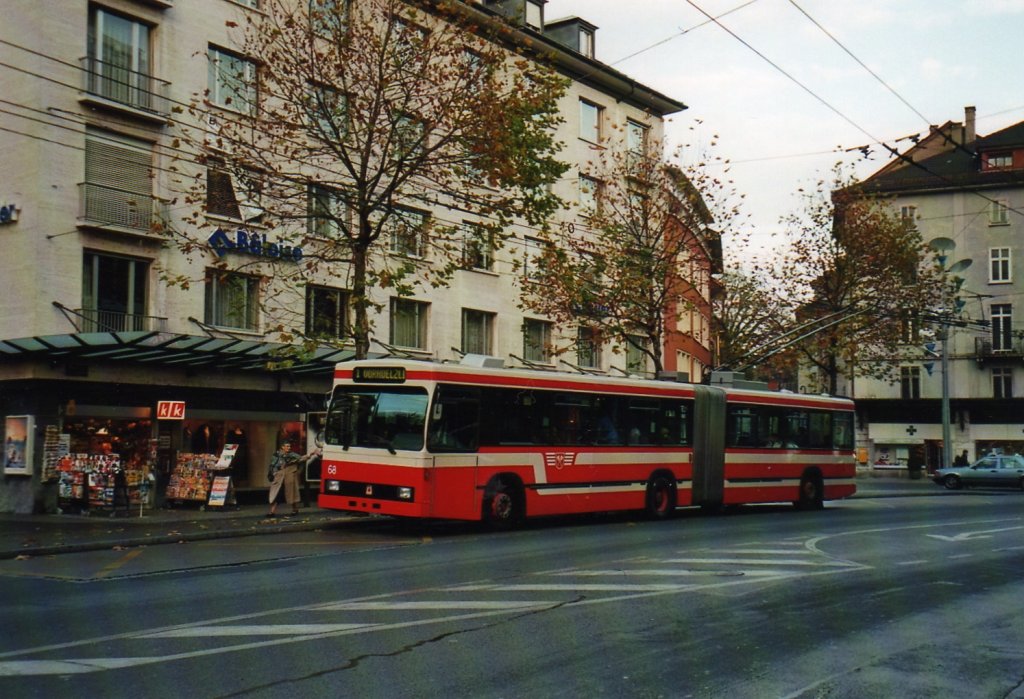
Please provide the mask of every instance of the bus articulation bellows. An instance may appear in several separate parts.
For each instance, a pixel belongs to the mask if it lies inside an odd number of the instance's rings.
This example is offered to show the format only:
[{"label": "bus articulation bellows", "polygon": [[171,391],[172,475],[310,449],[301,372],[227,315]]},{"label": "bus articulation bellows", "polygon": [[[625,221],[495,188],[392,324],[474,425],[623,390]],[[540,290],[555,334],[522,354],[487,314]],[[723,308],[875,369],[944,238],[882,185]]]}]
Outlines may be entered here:
[{"label": "bus articulation bellows", "polygon": [[820,509],[824,501],[851,496],[855,491],[853,402],[847,399],[674,382],[390,359],[338,363],[325,424],[319,507],[400,517],[484,521],[498,527],[509,527],[526,517],[644,509],[651,517],[668,517],[677,507],[698,506],[710,508],[751,503],[792,502],[802,509]]}]

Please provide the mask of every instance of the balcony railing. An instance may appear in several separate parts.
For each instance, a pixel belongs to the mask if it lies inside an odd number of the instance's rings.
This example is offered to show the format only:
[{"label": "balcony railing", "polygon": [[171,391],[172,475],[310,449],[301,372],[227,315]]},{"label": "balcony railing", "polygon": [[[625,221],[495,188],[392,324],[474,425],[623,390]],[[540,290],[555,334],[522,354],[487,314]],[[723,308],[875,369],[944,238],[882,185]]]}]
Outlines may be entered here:
[{"label": "balcony railing", "polygon": [[122,65],[106,62],[88,56],[81,59],[85,93],[136,110],[164,117],[169,116],[168,90],[170,83],[146,74],[131,70]]},{"label": "balcony railing", "polygon": [[1009,359],[1024,357],[1024,340],[1016,337],[1011,338],[1008,345],[997,347],[994,344],[991,337],[975,337],[975,352],[977,360],[981,362],[988,360]]},{"label": "balcony railing", "polygon": [[168,220],[166,202],[152,196],[91,183],[79,183],[80,201],[79,218],[81,222],[103,228],[118,228],[148,234],[152,232],[154,224]]},{"label": "balcony railing", "polygon": [[78,330],[83,333],[94,332],[117,332],[150,331],[162,332],[166,330],[166,318],[161,317],[132,314],[121,312],[82,308],[74,309],[73,313],[78,316]]}]

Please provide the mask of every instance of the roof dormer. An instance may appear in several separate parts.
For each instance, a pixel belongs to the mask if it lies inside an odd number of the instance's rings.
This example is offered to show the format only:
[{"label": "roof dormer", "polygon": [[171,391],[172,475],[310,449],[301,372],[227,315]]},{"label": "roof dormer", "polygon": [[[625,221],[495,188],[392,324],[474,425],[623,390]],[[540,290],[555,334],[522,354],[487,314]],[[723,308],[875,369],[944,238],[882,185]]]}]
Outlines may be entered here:
[{"label": "roof dormer", "polygon": [[595,35],[598,27],[578,17],[568,17],[548,22],[544,28],[544,33],[546,37],[591,59],[595,58]]},{"label": "roof dormer", "polygon": [[544,32],[544,7],[548,0],[485,0],[485,4],[491,9],[517,22],[538,32]]}]

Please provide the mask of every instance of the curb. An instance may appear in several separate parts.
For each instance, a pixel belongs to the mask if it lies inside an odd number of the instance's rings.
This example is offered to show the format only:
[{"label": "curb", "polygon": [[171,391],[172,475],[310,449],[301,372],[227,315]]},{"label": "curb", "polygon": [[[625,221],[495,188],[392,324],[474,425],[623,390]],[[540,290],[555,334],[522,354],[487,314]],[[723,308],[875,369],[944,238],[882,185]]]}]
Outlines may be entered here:
[{"label": "curb", "polygon": [[318,529],[328,528],[335,524],[345,523],[357,518],[346,517],[314,522],[281,523],[264,527],[253,526],[246,529],[200,531],[137,537],[126,537],[108,540],[97,540],[47,546],[37,546],[8,550],[0,550],[0,560],[8,560],[23,556],[35,557],[112,549],[116,547],[133,548],[154,545],[181,544],[202,541],[269,535],[300,531],[314,531]]}]

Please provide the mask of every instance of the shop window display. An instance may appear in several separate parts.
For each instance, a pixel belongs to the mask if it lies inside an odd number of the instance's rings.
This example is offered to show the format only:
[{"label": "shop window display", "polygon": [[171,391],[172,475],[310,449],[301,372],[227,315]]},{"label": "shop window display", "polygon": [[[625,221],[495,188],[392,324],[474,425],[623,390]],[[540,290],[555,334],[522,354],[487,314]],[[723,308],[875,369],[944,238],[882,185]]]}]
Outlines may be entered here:
[{"label": "shop window display", "polygon": [[60,449],[61,455],[55,459],[58,479],[58,502],[62,511],[109,509],[142,507],[150,505],[151,477],[155,456],[156,443],[152,438],[152,422],[147,419],[76,418],[66,420],[64,428],[67,446]]}]

